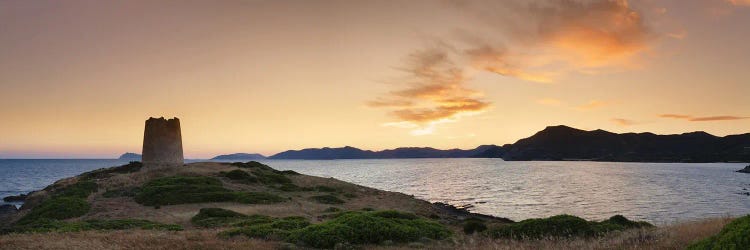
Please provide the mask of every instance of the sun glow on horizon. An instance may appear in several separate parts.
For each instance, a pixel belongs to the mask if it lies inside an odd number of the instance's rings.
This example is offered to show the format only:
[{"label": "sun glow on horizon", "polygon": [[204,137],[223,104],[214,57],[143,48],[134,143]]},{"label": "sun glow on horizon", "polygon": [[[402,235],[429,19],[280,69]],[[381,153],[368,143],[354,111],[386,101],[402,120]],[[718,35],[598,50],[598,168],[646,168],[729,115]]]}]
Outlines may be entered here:
[{"label": "sun glow on horizon", "polygon": [[151,116],[178,116],[183,122],[183,139],[186,158],[205,158],[235,152],[272,154],[291,149],[346,145],[375,150],[409,146],[426,146],[438,148],[473,148],[479,145],[512,143],[553,124],[618,132],[651,132],[663,134],[703,131],[722,136],[750,132],[749,73],[750,46],[746,45],[750,32],[750,4],[742,0],[708,1],[578,0],[570,1],[472,0],[459,3],[440,1],[404,1],[400,2],[322,1],[159,2],[147,1],[106,2],[33,0],[0,2],[0,118],[0,158],[110,158],[126,152],[140,152],[144,120]]}]

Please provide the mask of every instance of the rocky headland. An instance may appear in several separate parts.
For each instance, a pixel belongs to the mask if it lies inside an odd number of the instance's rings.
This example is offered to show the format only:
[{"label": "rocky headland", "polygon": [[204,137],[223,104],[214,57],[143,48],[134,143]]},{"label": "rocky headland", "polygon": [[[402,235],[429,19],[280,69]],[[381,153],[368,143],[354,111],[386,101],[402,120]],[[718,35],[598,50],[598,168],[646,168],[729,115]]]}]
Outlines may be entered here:
[{"label": "rocky headland", "polygon": [[[427,202],[401,193],[383,191],[333,179],[305,175],[290,171],[279,171],[257,162],[235,163],[207,162],[157,168],[146,168],[138,161],[126,165],[97,170],[58,181],[44,189],[29,194],[20,210],[2,207],[0,245],[23,249],[81,249],[75,246],[103,244],[104,248],[127,248],[148,249],[153,248],[206,249],[251,248],[260,249],[289,248],[412,248],[451,249],[524,248],[547,249],[551,246],[574,249],[570,242],[578,244],[601,244],[608,241],[609,246],[637,246],[662,248],[665,240],[683,247],[691,243],[684,240],[676,243],[665,231],[676,231],[676,226],[657,228],[645,222],[632,221],[618,215],[603,221],[588,221],[574,216],[564,215],[515,222],[507,219],[473,213],[447,204]],[[717,233],[730,219],[704,221],[705,225],[717,225],[710,230],[694,231],[680,238],[701,239]],[[630,238],[636,233],[652,235],[634,242]],[[69,245],[63,246],[45,240],[58,237]],[[550,238],[564,240],[550,243]]]}]

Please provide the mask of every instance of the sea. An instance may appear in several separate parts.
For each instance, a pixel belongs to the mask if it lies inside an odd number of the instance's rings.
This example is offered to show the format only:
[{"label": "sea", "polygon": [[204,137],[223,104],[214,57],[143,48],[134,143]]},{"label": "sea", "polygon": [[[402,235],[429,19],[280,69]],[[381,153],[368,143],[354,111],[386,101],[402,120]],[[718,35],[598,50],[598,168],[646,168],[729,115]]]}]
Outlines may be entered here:
[{"label": "sea", "polygon": [[[734,172],[747,164],[739,163],[636,163],[565,161],[505,161],[498,159],[435,159],[302,160],[261,160],[261,162],[280,170],[293,170],[304,174],[337,179],[379,189],[403,193],[432,202],[442,202],[458,206],[470,207],[470,211],[517,220],[544,217],[560,214],[569,214],[592,220],[602,220],[618,214],[634,219],[643,220],[656,224],[666,224],[708,218],[745,215],[750,213],[750,174]],[[95,159],[0,159],[0,197],[20,194],[42,189],[57,180],[100,168],[127,164],[127,160]]]}]

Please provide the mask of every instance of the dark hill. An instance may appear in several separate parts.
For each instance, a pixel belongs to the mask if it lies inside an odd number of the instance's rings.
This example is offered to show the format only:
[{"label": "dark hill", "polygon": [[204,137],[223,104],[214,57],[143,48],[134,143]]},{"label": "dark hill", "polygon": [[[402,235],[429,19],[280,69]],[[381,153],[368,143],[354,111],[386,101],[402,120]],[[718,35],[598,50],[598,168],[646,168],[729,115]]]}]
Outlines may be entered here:
[{"label": "dark hill", "polygon": [[404,158],[447,158],[492,157],[499,158],[498,154],[483,154],[488,150],[492,149],[497,151],[498,146],[492,145],[484,145],[473,149],[468,150],[456,149],[443,150],[427,147],[405,147],[380,151],[363,150],[348,146],[340,148],[311,148],[299,150],[290,150],[268,157],[271,159],[381,159]]},{"label": "dark hill", "polygon": [[550,126],[530,137],[521,140],[505,148],[507,152],[502,156],[506,160],[583,160],[606,161],[662,162],[717,162],[730,161],[745,162],[750,161],[750,134],[733,135],[722,137],[714,136],[704,132],[695,132],[673,135],[658,135],[651,133],[630,133],[618,134],[600,130],[586,131],[564,126]]},{"label": "dark hill", "polygon": [[271,159],[316,159],[320,160],[339,159],[368,159],[375,158],[373,152],[368,150],[367,151],[352,147],[346,146],[347,147],[335,148],[326,147],[322,148],[311,148],[299,150],[290,150],[279,153],[269,157]]},{"label": "dark hill", "polygon": [[502,146],[492,145],[483,145],[473,149],[452,149],[444,150],[427,147],[405,147],[380,151],[364,150],[348,146],[339,148],[313,148],[286,151],[269,157],[271,159],[382,159],[405,158],[500,158],[511,161],[550,160],[579,160],[635,162],[750,162],[750,134],[731,135],[723,137],[719,137],[703,132],[696,132],[668,135],[658,135],[651,133],[628,133],[618,134],[599,129],[590,131],[582,130],[560,125],[561,126],[550,126],[528,138],[522,139],[513,144],[507,144]]}]

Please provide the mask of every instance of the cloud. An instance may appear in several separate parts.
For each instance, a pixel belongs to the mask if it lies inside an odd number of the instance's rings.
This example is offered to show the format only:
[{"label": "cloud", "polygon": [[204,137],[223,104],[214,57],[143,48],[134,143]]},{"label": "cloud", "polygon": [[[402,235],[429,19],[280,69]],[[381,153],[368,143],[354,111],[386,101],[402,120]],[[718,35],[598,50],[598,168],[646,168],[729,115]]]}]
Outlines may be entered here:
[{"label": "cloud", "polygon": [[750,117],[732,116],[725,115],[715,116],[695,117],[690,115],[674,114],[662,114],[658,116],[662,118],[666,118],[679,119],[689,121],[722,121],[737,120],[750,119]]},{"label": "cloud", "polygon": [[516,60],[513,55],[509,55],[503,50],[487,45],[481,45],[481,46],[468,49],[464,51],[474,69],[500,74],[500,75],[512,77],[533,82],[548,83],[552,82],[555,75],[555,72],[533,72],[523,67],[520,62],[512,62]]},{"label": "cloud", "polygon": [[607,106],[611,103],[599,100],[593,100],[587,103],[576,107],[576,110],[583,111],[587,111],[600,108],[603,107]]},{"label": "cloud", "polygon": [[468,41],[470,48],[464,51],[475,68],[533,82],[554,82],[560,77],[572,72],[598,73],[604,71],[635,67],[639,64],[638,57],[650,48],[655,36],[645,23],[640,13],[631,8],[627,0],[565,1],[509,1],[502,5],[490,0],[461,1],[456,7],[479,19],[494,29],[489,31],[465,31],[460,34],[462,41]]},{"label": "cloud", "polygon": [[688,120],[691,121],[718,121],[735,120],[739,120],[746,119],[750,118],[750,117],[746,117],[728,116],[711,116],[707,117],[695,117]]},{"label": "cloud", "polygon": [[692,117],[688,115],[672,114],[662,114],[658,117],[665,118],[683,119],[689,119]]},{"label": "cloud", "polygon": [[[483,112],[490,107],[490,103],[482,99],[482,92],[468,87],[469,74],[477,72],[489,72],[512,78],[533,82],[552,83],[570,73],[576,72],[590,74],[631,68],[637,66],[639,56],[650,48],[654,37],[641,16],[626,0],[542,0],[538,1],[510,0],[500,2],[495,0],[472,0],[468,1],[449,1],[456,10],[467,14],[476,24],[458,29],[456,36],[449,39],[433,39],[431,47],[416,50],[407,56],[406,66],[401,68],[408,77],[394,85],[395,89],[366,103],[371,107],[387,109],[390,115],[397,120],[386,124],[412,123],[421,135],[434,132],[436,125],[448,121],[456,121],[462,117]],[[608,104],[599,100],[575,108],[579,110],[591,110]],[[445,30],[456,29],[447,26]],[[551,102],[545,105],[555,105]]]},{"label": "cloud", "polygon": [[614,118],[610,120],[620,126],[630,126],[638,124],[638,122],[632,120],[621,118]]},{"label": "cloud", "polygon": [[687,31],[685,31],[684,29],[675,32],[667,33],[667,36],[676,39],[681,40],[687,37]]},{"label": "cloud", "polygon": [[750,6],[750,0],[725,0],[729,3],[736,6]]},{"label": "cloud", "polygon": [[412,134],[417,135],[430,134],[434,132],[437,124],[456,121],[462,117],[479,113],[490,107],[490,103],[480,99],[482,93],[467,87],[467,80],[465,68],[456,65],[455,61],[451,57],[450,50],[443,46],[438,46],[429,49],[417,51],[409,55],[406,66],[401,69],[407,74],[407,78],[398,85],[400,88],[377,98],[373,101],[368,102],[369,107],[390,108],[389,114],[399,121],[386,123],[385,126],[394,126],[413,129]]}]

